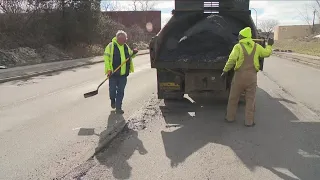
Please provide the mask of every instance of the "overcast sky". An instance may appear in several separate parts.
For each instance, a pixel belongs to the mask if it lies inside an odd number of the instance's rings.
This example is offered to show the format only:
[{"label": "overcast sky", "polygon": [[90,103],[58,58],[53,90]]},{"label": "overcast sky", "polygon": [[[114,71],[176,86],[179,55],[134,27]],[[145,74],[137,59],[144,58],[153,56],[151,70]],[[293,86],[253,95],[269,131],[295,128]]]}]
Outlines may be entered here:
[{"label": "overcast sky", "polygon": [[[253,8],[257,10],[258,18],[258,22],[264,19],[276,19],[280,21],[280,25],[291,25],[306,24],[306,20],[301,16],[301,13],[306,13],[306,7],[308,6],[309,9],[312,9],[312,5],[314,1],[310,0],[299,1],[297,0],[278,1],[274,0],[265,1],[257,0],[250,0],[250,8]],[[174,9],[174,1],[170,0],[164,1],[156,1],[156,9],[161,11],[162,27],[167,21],[171,15],[171,10]],[[130,6],[131,1],[126,1],[118,0],[122,6]],[[312,14],[312,10],[309,10],[309,17],[310,23],[313,16]],[[255,22],[256,14],[252,9],[252,17]],[[319,22],[318,18],[316,22],[320,23]]]}]

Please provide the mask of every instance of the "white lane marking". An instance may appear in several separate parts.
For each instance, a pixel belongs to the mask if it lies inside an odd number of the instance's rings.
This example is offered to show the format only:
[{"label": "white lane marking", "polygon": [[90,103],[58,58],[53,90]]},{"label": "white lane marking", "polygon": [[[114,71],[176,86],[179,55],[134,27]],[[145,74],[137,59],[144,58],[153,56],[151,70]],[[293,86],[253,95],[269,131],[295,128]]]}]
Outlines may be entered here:
[{"label": "white lane marking", "polygon": [[188,113],[191,117],[195,117],[196,115],[196,113],[194,112],[188,112]]},{"label": "white lane marking", "polygon": [[302,157],[309,158],[320,158],[320,156],[317,154],[312,154],[301,149],[299,149],[298,152],[298,154],[302,156]]},{"label": "white lane marking", "polygon": [[273,169],[288,176],[289,177],[293,178],[294,179],[299,179],[299,177],[298,177],[289,170],[290,169],[278,167],[274,167]]}]

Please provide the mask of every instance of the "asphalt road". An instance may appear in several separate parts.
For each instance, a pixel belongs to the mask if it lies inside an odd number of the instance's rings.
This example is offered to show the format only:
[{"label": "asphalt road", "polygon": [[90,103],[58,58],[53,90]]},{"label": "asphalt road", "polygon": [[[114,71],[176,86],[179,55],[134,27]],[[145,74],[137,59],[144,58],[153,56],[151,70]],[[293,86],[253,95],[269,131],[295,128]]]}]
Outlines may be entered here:
[{"label": "asphalt road", "polygon": [[[265,73],[259,73],[259,79],[256,103],[256,126],[252,128],[244,127],[244,106],[240,105],[236,123],[228,124],[223,121],[227,101],[212,99],[199,99],[187,97],[183,102],[158,101],[155,97],[156,87],[156,73],[150,67],[147,55],[136,58],[136,72],[129,78],[124,105],[126,112],[123,116],[110,114],[107,86],[103,86],[99,95],[88,99],[83,99],[83,93],[93,89],[103,78],[103,65],[99,64],[61,73],[50,76],[43,76],[24,81],[11,82],[0,85],[0,115],[1,119],[0,134],[0,179],[51,179],[55,177],[66,179],[139,179],[200,179],[278,179],[293,180],[297,179],[316,180],[320,179],[320,122],[316,98],[320,99],[315,92],[320,92],[320,83],[315,82],[320,75],[319,70],[275,57],[269,58],[265,61]],[[100,137],[115,123],[124,119],[130,122],[120,135],[103,151],[87,161],[101,141]],[[95,131],[87,134],[78,133],[81,128]],[[313,76],[313,81],[298,81],[298,74],[301,79]]]},{"label": "asphalt road", "polygon": [[[269,76],[259,73],[255,119],[256,125],[253,129],[244,126],[244,106],[240,104],[236,123],[228,124],[223,121],[226,106],[226,102],[220,99],[199,99],[187,97],[184,101],[178,102],[159,101],[151,98],[150,103],[138,113],[129,119],[130,123],[118,137],[102,152],[70,172],[64,179],[131,179],[144,180],[155,179],[159,180],[206,179],[271,180],[281,179],[290,180],[320,180],[320,122],[319,115],[303,103],[311,104],[317,96],[313,92],[319,92],[320,83],[313,83],[320,74],[318,70],[278,58],[273,57],[266,60],[265,72]],[[314,81],[299,82],[294,74],[306,77],[314,74]],[[305,98],[298,93],[297,97],[291,96],[297,92],[311,93],[309,98]],[[306,86],[315,88],[310,92]],[[287,91],[282,87],[291,87]],[[315,109],[320,107],[313,103]],[[268,77],[276,78],[276,82]]]},{"label": "asphalt road", "polygon": [[[0,154],[0,179],[6,180],[33,179],[50,179],[64,175],[73,168],[87,160],[94,153],[95,149],[99,143],[99,133],[108,129],[117,123],[118,119],[109,120],[110,110],[111,112],[110,103],[108,97],[108,84],[103,85],[99,91],[99,95],[86,99],[82,98],[84,93],[95,89],[104,77],[104,64],[100,64],[92,65],[44,76],[41,76],[22,81],[16,81],[0,84]],[[155,70],[150,68],[149,55],[143,55],[135,58],[135,73],[129,76],[123,107],[125,111],[124,117],[129,116],[142,106],[149,97],[156,92],[156,77]],[[86,136],[78,136],[79,128],[94,128],[96,135]]]},{"label": "asphalt road", "polygon": [[320,69],[310,67],[307,65],[301,64],[297,62],[293,62],[289,60],[283,59],[277,57],[273,57],[265,60],[266,64],[265,65],[265,74],[271,79],[276,82],[284,88],[288,93],[297,98],[297,100],[301,102],[320,114]]}]

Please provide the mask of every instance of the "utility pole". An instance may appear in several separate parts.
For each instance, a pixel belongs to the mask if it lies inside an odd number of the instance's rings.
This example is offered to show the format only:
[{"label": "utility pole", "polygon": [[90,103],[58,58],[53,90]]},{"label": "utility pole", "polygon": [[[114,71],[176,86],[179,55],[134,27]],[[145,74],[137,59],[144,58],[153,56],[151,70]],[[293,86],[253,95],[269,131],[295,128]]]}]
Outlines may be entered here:
[{"label": "utility pole", "polygon": [[253,9],[255,11],[256,15],[256,26],[258,30],[257,17],[257,12],[255,8],[250,8]]},{"label": "utility pole", "polygon": [[315,19],[316,11],[314,8],[313,15],[313,22],[312,29],[312,33],[315,33]]}]

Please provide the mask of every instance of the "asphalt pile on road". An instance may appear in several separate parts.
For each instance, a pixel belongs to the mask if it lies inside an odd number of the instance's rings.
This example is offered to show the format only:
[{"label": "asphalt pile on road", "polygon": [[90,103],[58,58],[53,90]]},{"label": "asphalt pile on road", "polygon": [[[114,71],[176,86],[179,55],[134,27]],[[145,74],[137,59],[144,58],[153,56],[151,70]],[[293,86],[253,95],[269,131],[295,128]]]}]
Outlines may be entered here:
[{"label": "asphalt pile on road", "polygon": [[[234,18],[217,15],[212,15],[200,21],[183,33],[179,32],[173,32],[171,37],[167,41],[164,49],[161,54],[158,60],[169,61],[182,61],[186,62],[190,61],[213,62],[217,62],[226,61],[228,56],[231,51],[233,47],[237,42],[237,37],[238,33],[244,26],[243,24]],[[182,34],[177,38],[176,34]],[[181,39],[185,39],[181,41]]]},{"label": "asphalt pile on road", "polygon": [[146,123],[151,122],[149,121],[155,120],[160,117],[160,111],[158,107],[159,102],[160,101],[152,97],[145,107],[140,110],[134,115],[130,118],[129,119],[125,128],[124,129],[137,131],[142,130],[146,128]]}]

